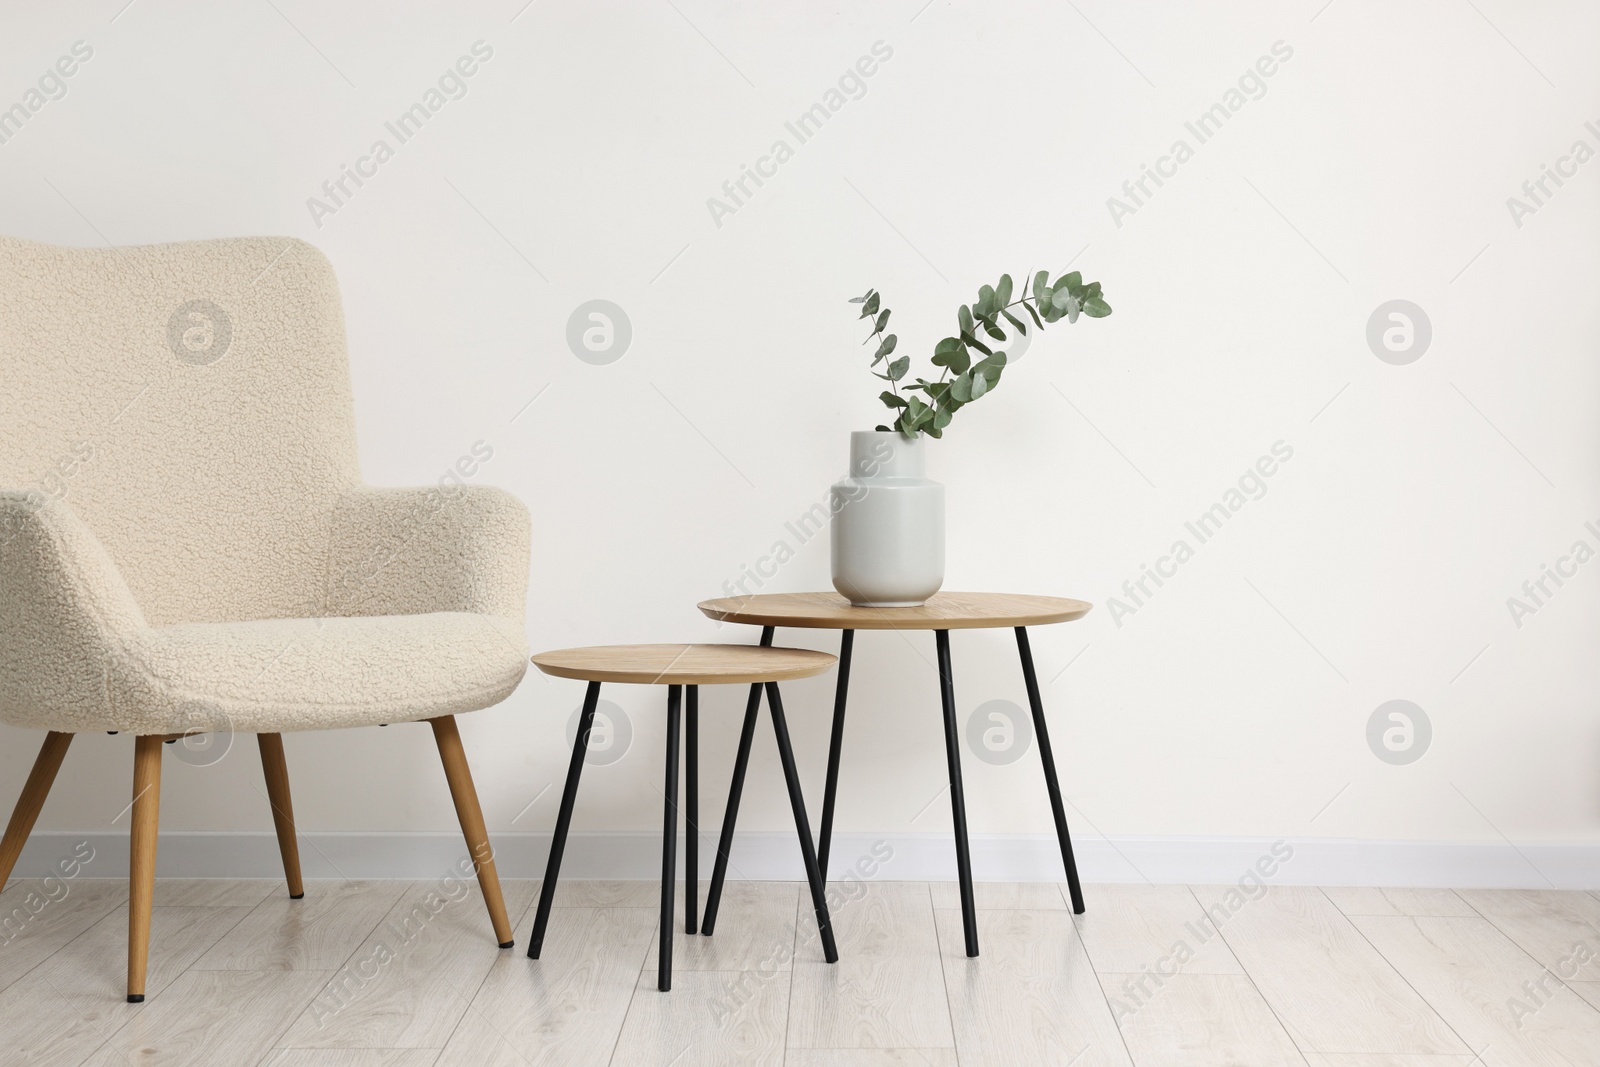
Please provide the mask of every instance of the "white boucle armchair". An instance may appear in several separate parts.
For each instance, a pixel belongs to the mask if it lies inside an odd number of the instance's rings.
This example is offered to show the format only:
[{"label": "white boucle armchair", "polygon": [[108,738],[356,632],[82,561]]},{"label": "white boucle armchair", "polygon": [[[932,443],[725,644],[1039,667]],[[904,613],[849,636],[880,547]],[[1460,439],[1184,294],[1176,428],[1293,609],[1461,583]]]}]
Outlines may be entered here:
[{"label": "white boucle armchair", "polygon": [[360,485],[340,296],[330,265],[314,247],[289,238],[251,238],[111,249],[63,248],[0,237],[0,722],[49,731],[0,844],[0,886],[9,877],[75,733],[104,730],[135,735],[130,878],[128,1000],[143,1001],[154,878],[163,741],[255,732],[291,897],[303,895],[281,732],[429,721],[499,944],[509,948],[512,937],[484,823],[453,715],[497,705],[517,687],[528,664],[523,625],[530,537],[528,511],[505,491],[459,484],[413,490]]}]

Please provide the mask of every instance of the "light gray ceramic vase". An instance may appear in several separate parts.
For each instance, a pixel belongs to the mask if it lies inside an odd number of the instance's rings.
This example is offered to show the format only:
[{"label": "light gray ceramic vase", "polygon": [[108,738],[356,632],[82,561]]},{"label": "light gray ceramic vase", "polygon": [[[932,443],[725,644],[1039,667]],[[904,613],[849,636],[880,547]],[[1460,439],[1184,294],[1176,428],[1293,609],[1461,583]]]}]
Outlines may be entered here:
[{"label": "light gray ceramic vase", "polygon": [[941,588],[944,574],[944,486],[925,477],[926,442],[922,434],[910,441],[897,432],[862,431],[851,434],[850,474],[831,487],[831,550],[833,587],[858,606],[899,607],[920,605]]}]

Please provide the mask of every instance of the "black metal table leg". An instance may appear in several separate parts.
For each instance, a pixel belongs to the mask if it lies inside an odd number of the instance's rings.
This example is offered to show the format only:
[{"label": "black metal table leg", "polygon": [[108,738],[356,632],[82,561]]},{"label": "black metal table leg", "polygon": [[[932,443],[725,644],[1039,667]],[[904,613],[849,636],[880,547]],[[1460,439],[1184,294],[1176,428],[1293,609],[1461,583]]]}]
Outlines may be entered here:
[{"label": "black metal table leg", "polygon": [[776,740],[790,798],[826,962],[836,963],[838,955],[826,901],[826,892],[813,842],[777,682],[767,682],[766,687],[768,704],[773,723]]},{"label": "black metal table leg", "polygon": [[948,630],[935,630],[948,767],[966,955],[974,958],[979,955],[973,886],[959,751],[960,737],[955,705]]},{"label": "black metal table leg", "polygon": [[681,686],[668,685],[667,733],[665,766],[661,901],[660,908],[658,966],[658,989],[663,992],[671,990],[671,982],[676,861],[677,809]]},{"label": "black metal table leg", "polygon": [[601,683],[593,680],[588,685],[564,788],[555,831],[553,836],[534,926],[529,939],[528,958],[539,959],[553,901],[587,746],[598,701]]},{"label": "black metal table leg", "polygon": [[[751,685],[741,732],[726,809],[720,832],[719,844],[701,926],[702,936],[713,935],[735,829],[735,825],[763,690],[761,682]],[[763,628],[760,643],[761,647],[771,647],[775,629],[769,626]]]},{"label": "black metal table leg", "polygon": [[1045,717],[1026,628],[1020,626],[1015,628],[1017,643],[1045,778],[1074,913],[1084,914],[1085,906],[1072,846]]},{"label": "black metal table leg", "polygon": [[826,883],[835,809],[835,804],[853,646],[854,630],[842,630],[832,728],[817,851],[819,868]]},{"label": "black metal table leg", "polygon": [[685,933],[692,935],[697,932],[698,854],[698,685],[687,685],[685,711],[685,869]]}]

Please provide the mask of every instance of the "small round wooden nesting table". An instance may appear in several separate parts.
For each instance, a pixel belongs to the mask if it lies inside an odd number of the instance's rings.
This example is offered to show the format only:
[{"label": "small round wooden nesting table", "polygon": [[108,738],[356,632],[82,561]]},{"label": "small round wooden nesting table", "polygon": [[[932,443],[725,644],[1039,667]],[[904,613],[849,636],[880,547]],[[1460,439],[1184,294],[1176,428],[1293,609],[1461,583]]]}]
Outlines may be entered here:
[{"label": "small round wooden nesting table", "polygon": [[[671,989],[671,974],[677,826],[680,704],[686,704],[684,749],[686,817],[685,930],[695,934],[698,879],[698,686],[704,684],[751,684],[755,706],[765,689],[827,962],[838,960],[824,890],[777,683],[822,674],[836,663],[834,655],[809,650],[770,647],[770,640],[761,646],[674,644],[597,646],[545,652],[531,658],[544,674],[588,682],[528,951],[529,958],[538,959],[546,931],[586,751],[602,682],[668,686],[658,989]],[[755,725],[754,715],[746,714],[732,792],[740,793]],[[727,840],[715,865],[719,878],[725,875]],[[711,911],[707,911],[706,934],[711,933]]]},{"label": "small round wooden nesting table", "polygon": [[[837,684],[822,814],[817,849],[820,870],[825,879],[832,832],[854,632],[859,629],[892,630],[933,630],[935,634],[966,955],[978,956],[977,931],[949,643],[949,629],[1010,627],[1014,629],[1062,858],[1075,914],[1085,910],[1026,628],[1076,620],[1091,611],[1091,603],[1065,598],[1022,594],[939,592],[919,607],[860,607],[835,592],[785,594],[758,594],[706,600],[697,605],[704,614],[716,620],[762,626],[761,646],[770,646],[776,626],[842,630]],[[744,768],[741,761],[734,769],[735,787],[722,828],[722,844],[707,901],[704,927],[708,933],[713,927],[725,873],[723,859],[731,840]],[[752,728],[760,700],[760,688],[753,685],[747,707],[747,731]]]}]

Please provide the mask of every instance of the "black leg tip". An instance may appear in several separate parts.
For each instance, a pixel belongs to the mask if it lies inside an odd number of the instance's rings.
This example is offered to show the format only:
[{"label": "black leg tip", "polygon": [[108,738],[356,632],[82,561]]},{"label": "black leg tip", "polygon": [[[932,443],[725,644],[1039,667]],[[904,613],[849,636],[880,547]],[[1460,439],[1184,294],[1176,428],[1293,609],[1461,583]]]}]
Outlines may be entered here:
[{"label": "black leg tip", "polygon": [[539,959],[540,950],[539,946],[534,945],[530,945],[527,954],[527,958],[534,960]]},{"label": "black leg tip", "polygon": [[144,994],[129,994],[127,997],[127,1002],[136,1004],[144,1002],[145,998]]},{"label": "black leg tip", "polygon": [[304,898],[305,894],[306,893],[302,892],[297,894],[290,894],[290,900],[299,900]]},{"label": "black leg tip", "polygon": [[499,949],[509,949],[515,947],[515,941],[514,940],[508,940],[498,944]]}]

